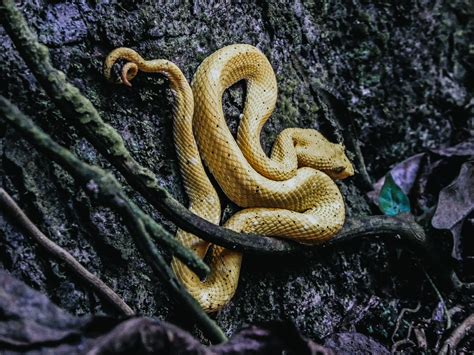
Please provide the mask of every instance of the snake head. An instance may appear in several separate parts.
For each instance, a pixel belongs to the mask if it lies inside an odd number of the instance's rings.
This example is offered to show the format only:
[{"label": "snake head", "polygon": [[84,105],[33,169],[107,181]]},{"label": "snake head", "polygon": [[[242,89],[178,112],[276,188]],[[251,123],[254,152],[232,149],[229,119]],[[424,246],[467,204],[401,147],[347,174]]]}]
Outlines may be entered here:
[{"label": "snake head", "polygon": [[296,146],[295,146],[298,158],[298,165],[301,167],[305,166],[322,171],[335,180],[345,179],[350,176],[354,175],[354,169],[350,161],[345,153],[345,147],[341,144],[336,144],[331,142],[320,133],[312,129],[298,129],[295,136]]},{"label": "snake head", "polygon": [[341,144],[334,144],[334,149],[331,149],[332,153],[330,158],[331,164],[328,168],[323,171],[333,179],[336,180],[344,179],[348,177],[353,176],[355,172],[352,164],[345,153],[345,147]]}]

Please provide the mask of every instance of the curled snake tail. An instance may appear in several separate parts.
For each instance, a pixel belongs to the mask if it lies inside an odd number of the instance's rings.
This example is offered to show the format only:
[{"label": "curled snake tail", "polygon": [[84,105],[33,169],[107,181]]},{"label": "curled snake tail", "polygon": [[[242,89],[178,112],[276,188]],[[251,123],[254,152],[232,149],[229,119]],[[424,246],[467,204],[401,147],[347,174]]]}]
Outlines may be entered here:
[{"label": "curled snake tail", "polygon": [[114,83],[118,83],[112,78],[112,69],[115,63],[119,60],[125,60],[129,62],[135,63],[139,69],[146,61],[135,51],[129,48],[124,47],[120,47],[115,49],[111,52],[109,54],[106,58],[104,64],[104,75],[107,80]]}]

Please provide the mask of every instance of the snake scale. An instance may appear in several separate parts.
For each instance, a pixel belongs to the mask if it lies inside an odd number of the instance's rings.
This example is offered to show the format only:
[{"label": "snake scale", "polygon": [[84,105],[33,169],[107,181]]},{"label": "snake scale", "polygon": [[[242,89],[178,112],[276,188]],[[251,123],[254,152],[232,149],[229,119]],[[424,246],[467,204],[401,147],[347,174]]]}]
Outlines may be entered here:
[{"label": "snake scale", "polygon": [[[277,96],[277,85],[275,75],[271,65],[263,53],[251,45],[237,44],[221,48],[205,59],[199,67],[190,85],[179,68],[173,63],[164,59],[146,60],[130,48],[117,48],[107,56],[104,67],[105,77],[111,80],[113,66],[119,59],[127,62],[122,68],[120,83],[129,84],[139,71],[162,73],[167,77],[175,97],[173,133],[182,176],[191,211],[212,223],[219,224],[221,219],[221,204],[216,190],[205,171],[204,163],[227,197],[243,209],[227,220],[224,226],[238,232],[254,233],[291,239],[306,244],[318,244],[334,236],[342,227],[345,216],[344,200],[333,179],[342,179],[354,174],[353,168],[345,153],[342,145],[331,143],[318,132],[312,129],[289,128],[282,131],[276,139],[270,157],[264,151],[260,143],[260,136],[262,128],[274,109]],[[207,312],[217,311],[229,302],[237,288],[242,258],[240,253],[212,245],[185,231],[178,230],[177,239],[203,259],[208,254],[211,273],[203,282],[175,257],[172,262],[174,272],[187,289]],[[246,80],[247,92],[243,112],[236,139],[231,133],[226,123],[222,105],[222,97],[225,90],[240,80]]]}]

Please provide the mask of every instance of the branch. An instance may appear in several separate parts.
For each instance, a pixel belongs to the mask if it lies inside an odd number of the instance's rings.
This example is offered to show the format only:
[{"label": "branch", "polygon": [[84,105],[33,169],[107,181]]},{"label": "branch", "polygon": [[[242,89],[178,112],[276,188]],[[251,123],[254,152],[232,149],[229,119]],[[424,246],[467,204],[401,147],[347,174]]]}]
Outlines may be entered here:
[{"label": "branch", "polygon": [[129,216],[126,219],[127,227],[135,232],[133,235],[138,235],[142,237],[137,239],[137,243],[143,244],[142,248],[151,251],[145,255],[153,270],[161,276],[161,278],[167,281],[168,285],[178,298],[181,303],[190,311],[196,319],[197,323],[202,327],[204,331],[213,342],[220,343],[227,341],[227,337],[214,321],[208,316],[199,304],[188,292],[177,278],[174,273],[156,248],[148,234],[148,232],[142,219],[137,218],[133,210],[130,210],[128,205],[123,205],[124,213]]},{"label": "branch", "polygon": [[118,310],[127,316],[131,316],[136,313],[110,288],[96,276],[83,267],[72,255],[45,236],[26,215],[4,189],[0,188],[0,208],[10,215],[28,234],[34,240],[49,253],[59,260],[63,262],[76,274],[101,296],[107,300]]},{"label": "branch", "polygon": [[467,318],[455,329],[451,335],[445,342],[438,355],[454,354],[457,346],[465,336],[474,331],[474,314],[472,314]]},{"label": "branch", "polygon": [[157,249],[147,231],[164,231],[159,236],[161,241],[181,258],[189,267],[202,276],[206,274],[209,270],[208,266],[193,253],[178,242],[158,224],[149,217],[124,194],[118,181],[110,174],[98,167],[87,164],[75,157],[72,153],[55,142],[16,107],[1,95],[0,98],[0,114],[15,128],[20,132],[33,144],[65,169],[81,184],[88,195],[96,201],[109,207],[120,214],[127,224],[128,229],[133,237],[137,246],[154,271],[158,273],[165,282],[193,315],[212,341],[220,343],[226,340],[224,333],[216,324],[202,309],[179,282]]},{"label": "branch", "polygon": [[408,215],[402,215],[395,217],[382,216],[364,216],[347,218],[341,231],[334,237],[325,244],[332,245],[348,241],[362,237],[386,235],[391,236],[404,241],[416,248],[420,248],[425,250],[429,248],[429,243],[423,228],[419,225]]}]

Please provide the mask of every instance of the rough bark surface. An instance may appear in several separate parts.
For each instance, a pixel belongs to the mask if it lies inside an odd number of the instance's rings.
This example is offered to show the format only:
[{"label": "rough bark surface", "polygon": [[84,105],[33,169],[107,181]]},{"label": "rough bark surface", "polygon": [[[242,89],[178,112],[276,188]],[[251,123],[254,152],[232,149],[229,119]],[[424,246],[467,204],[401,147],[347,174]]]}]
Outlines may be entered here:
[{"label": "rough bark surface", "polygon": [[[472,131],[472,57],[468,44],[468,1],[449,1],[388,2],[382,1],[262,1],[252,5],[240,2],[205,5],[199,1],[170,5],[158,5],[154,1],[92,2],[39,1],[22,1],[22,11],[42,42],[50,48],[54,63],[97,107],[105,120],[117,129],[136,159],[160,176],[164,187],[185,202],[172,140],[171,96],[161,76],[139,75],[131,89],[110,84],[104,80],[101,70],[104,58],[111,49],[121,46],[133,47],[146,58],[165,58],[174,61],[190,80],[200,62],[218,48],[231,43],[248,43],[258,46],[268,57],[277,75],[279,95],[276,111],[264,130],[262,141],[267,149],[282,129],[293,126],[316,128],[334,140],[343,140],[353,124],[370,175],[374,180],[384,174],[392,164],[425,149],[452,145],[466,138]],[[400,310],[417,299],[420,288],[406,287],[408,282],[420,283],[424,275],[415,267],[407,267],[393,245],[358,242],[344,247],[331,248],[307,258],[245,258],[239,288],[233,301],[215,318],[229,336],[244,324],[275,319],[292,320],[305,336],[320,339],[337,331],[356,329],[387,344]],[[0,183],[17,201],[41,230],[104,280],[140,314],[151,315],[185,326],[189,323],[140,256],[122,224],[110,211],[91,207],[89,200],[64,171],[36,151],[2,122],[0,128]],[[115,314],[113,310],[82,285],[74,276],[48,257],[0,214],[0,266],[52,299],[56,304],[74,314],[98,313]],[[66,124],[20,59],[4,30],[0,26],[0,93],[13,101],[56,139],[87,162],[109,167],[106,161],[72,129],[64,129]],[[363,184],[356,178],[340,184],[350,215],[370,214],[371,208],[366,199]],[[225,95],[224,107],[230,127],[235,131],[243,103],[244,85],[237,85]],[[332,115],[319,92],[327,92],[345,109],[344,114]],[[143,203],[142,198],[130,191],[135,200],[171,230],[176,228]]]}]

